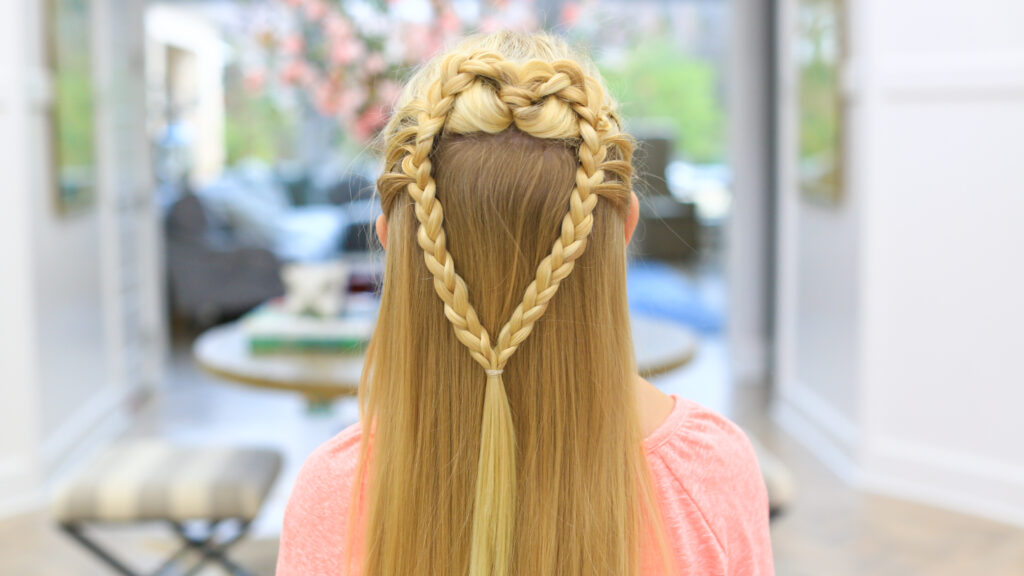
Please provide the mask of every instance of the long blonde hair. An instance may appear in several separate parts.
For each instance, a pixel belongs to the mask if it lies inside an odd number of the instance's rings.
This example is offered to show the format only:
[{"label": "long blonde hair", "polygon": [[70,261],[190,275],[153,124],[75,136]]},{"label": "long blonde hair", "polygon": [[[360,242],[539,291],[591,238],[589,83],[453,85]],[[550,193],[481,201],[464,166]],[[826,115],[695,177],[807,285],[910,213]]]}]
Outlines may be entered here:
[{"label": "long blonde hair", "polygon": [[545,35],[498,34],[471,38],[423,68],[411,79],[385,132],[385,171],[377,183],[388,224],[386,265],[380,313],[360,388],[363,447],[360,469],[367,475],[365,508],[352,514],[366,522],[362,572],[369,576],[630,575],[638,572],[640,529],[651,498],[634,395],[635,371],[625,289],[624,218],[629,202],[633,141],[620,130],[620,121],[593,65],[573,54],[564,42]]}]

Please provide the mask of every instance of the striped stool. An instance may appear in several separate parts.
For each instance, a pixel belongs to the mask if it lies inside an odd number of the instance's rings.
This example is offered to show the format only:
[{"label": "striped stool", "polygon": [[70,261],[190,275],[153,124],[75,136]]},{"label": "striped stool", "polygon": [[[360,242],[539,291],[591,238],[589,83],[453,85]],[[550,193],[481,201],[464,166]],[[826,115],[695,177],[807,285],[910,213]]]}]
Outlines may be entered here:
[{"label": "striped stool", "polygon": [[[281,467],[281,456],[270,450],[187,446],[176,446],[157,441],[137,441],[115,447],[99,458],[86,470],[56,493],[53,503],[53,511],[62,529],[120,574],[133,576],[137,574],[87,536],[83,529],[86,524],[161,522],[169,524],[184,544],[154,574],[161,574],[180,563],[191,550],[202,557],[186,574],[194,574],[208,562],[218,563],[233,574],[243,575],[248,573],[227,558],[226,551],[246,534],[251,521],[255,518]],[[227,538],[217,536],[232,525],[234,529]],[[185,527],[195,528],[201,528],[199,536]]]}]

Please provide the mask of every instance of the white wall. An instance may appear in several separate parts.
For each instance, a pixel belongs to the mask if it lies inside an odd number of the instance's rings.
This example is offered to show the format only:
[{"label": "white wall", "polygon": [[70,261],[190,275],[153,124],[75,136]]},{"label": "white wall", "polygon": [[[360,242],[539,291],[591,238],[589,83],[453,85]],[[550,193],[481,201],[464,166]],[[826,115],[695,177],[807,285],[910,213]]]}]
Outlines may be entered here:
[{"label": "white wall", "polygon": [[858,277],[859,230],[857,198],[848,198],[840,205],[831,209],[813,205],[798,205],[796,219],[797,268],[795,290],[799,305],[795,311],[797,349],[801,351],[794,366],[795,384],[814,383],[816,393],[839,413],[846,423],[856,422],[858,414],[857,378],[859,296]]},{"label": "white wall", "polygon": [[40,83],[32,81],[33,71],[25,64],[25,49],[30,39],[23,24],[25,17],[23,7],[10,2],[0,4],[0,165],[4,180],[2,196],[4,207],[0,212],[0,239],[5,270],[4,281],[0,282],[0,371],[0,463],[0,515],[24,506],[25,501],[6,498],[11,494],[23,495],[31,491],[37,480],[34,451],[37,446],[38,394],[29,384],[37,379],[33,290],[32,227],[28,216],[32,209],[33,172],[25,159],[23,138],[30,133],[32,109],[38,105]]},{"label": "white wall", "polygon": [[874,406],[864,447],[866,484],[879,490],[918,497],[1024,523],[1024,417],[1024,369],[1019,349],[1024,342],[1024,229],[1024,173],[1021,169],[1024,129],[1024,4],[1015,0],[987,0],[969,3],[908,1],[884,8],[877,0],[869,14],[876,71],[870,87],[875,103],[873,149],[864,151],[873,174],[864,223],[864,258],[873,273],[864,277],[865,303],[865,380],[864,401]]},{"label": "white wall", "polygon": [[[101,260],[98,221],[96,210],[64,217],[55,212],[51,188],[53,182],[48,169],[49,145],[44,139],[33,147],[44,154],[35,156],[30,164],[43,191],[32,195],[34,299],[38,372],[38,388],[40,396],[42,441],[48,459],[56,459],[72,446],[81,432],[75,420],[76,414],[107,387],[111,385],[106,357],[108,353],[102,302]],[[46,120],[38,117],[32,120],[34,135],[45,135]]]},{"label": "white wall", "polygon": [[[796,197],[790,164],[781,177],[787,191],[780,200],[781,226],[791,230],[779,251],[784,280],[778,308],[784,319],[779,331],[780,397],[777,414],[781,422],[804,439],[836,470],[865,489],[923,501],[1024,525],[1024,422],[1024,368],[1018,348],[1024,343],[1024,225],[1024,172],[1019,168],[1024,132],[1024,4],[1013,0],[987,0],[979,2],[867,0],[850,4],[851,56],[847,72],[849,136],[847,143],[850,203],[831,213],[813,212]],[[782,114],[790,128],[781,141],[793,151],[792,78],[787,79]],[[788,18],[794,2],[787,0],[782,9]],[[809,294],[828,290],[824,299]]]},{"label": "white wall", "polygon": [[[74,457],[109,438],[124,423],[127,410],[124,400],[136,387],[125,380],[115,360],[126,344],[118,339],[123,323],[116,301],[125,299],[117,282],[111,281],[119,256],[118,245],[109,241],[109,231],[116,230],[119,187],[109,175],[116,158],[107,147],[112,125],[104,111],[110,109],[113,82],[105,74],[104,47],[111,38],[103,33],[104,18],[95,18],[96,120],[99,181],[95,205],[63,216],[55,206],[50,119],[54,81],[45,64],[43,3],[25,0],[0,4],[0,152],[4,177],[4,208],[0,213],[0,238],[6,269],[0,291],[0,388],[0,516],[43,502],[45,484]],[[109,16],[113,12],[110,0],[93,1],[94,13]],[[115,170],[127,175],[149,172],[148,166],[121,165]],[[149,192],[135,182],[136,190]],[[144,143],[145,131],[137,131]]]}]

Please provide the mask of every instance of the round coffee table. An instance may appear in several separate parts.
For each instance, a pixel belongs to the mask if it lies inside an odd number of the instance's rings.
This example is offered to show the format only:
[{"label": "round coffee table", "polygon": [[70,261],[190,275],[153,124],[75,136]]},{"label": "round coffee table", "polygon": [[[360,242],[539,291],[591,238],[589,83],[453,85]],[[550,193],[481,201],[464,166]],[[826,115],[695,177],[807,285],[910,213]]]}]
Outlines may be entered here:
[{"label": "round coffee table", "polygon": [[[206,330],[193,344],[193,355],[200,367],[211,374],[224,379],[258,387],[284,390],[304,395],[313,407],[322,407],[337,397],[356,395],[363,367],[364,354],[255,354],[250,351],[245,334],[239,322],[232,322]],[[695,334],[686,328],[673,323],[645,316],[633,316],[631,321],[638,370],[642,376],[649,377],[664,373],[685,365],[696,355],[698,340]]]}]

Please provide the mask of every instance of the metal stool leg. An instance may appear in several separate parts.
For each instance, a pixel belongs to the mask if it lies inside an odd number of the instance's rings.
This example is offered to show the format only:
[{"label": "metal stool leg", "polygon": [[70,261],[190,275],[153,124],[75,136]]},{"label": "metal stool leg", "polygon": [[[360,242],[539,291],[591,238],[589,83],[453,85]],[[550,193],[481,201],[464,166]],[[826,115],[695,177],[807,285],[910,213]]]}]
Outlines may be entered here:
[{"label": "metal stool leg", "polygon": [[139,574],[130,569],[124,564],[94,542],[85,536],[81,529],[81,527],[75,524],[62,524],[61,529],[113,569],[123,576],[139,576]]},{"label": "metal stool leg", "polygon": [[[183,576],[194,576],[208,563],[217,563],[235,576],[253,576],[249,572],[225,556],[228,549],[239,542],[248,532],[249,522],[240,521],[237,529],[229,538],[219,541],[215,539],[218,526],[229,520],[223,520],[218,522],[211,522],[204,537],[196,538],[188,534],[183,524],[172,521],[171,526],[182,541],[182,547],[174,553],[153,572],[153,576],[159,576],[179,566],[189,551],[196,551],[201,557],[185,572]],[[62,524],[61,529],[107,565],[123,576],[141,576],[139,572],[134,571],[94,541],[87,537],[79,524]]]},{"label": "metal stool leg", "polygon": [[230,520],[223,520],[219,522],[211,522],[205,538],[197,539],[188,535],[183,525],[175,523],[173,527],[187,547],[196,550],[201,556],[200,560],[183,576],[194,576],[206,563],[213,562],[219,564],[234,576],[251,576],[251,573],[229,559],[226,555],[227,549],[236,544],[248,533],[249,522],[241,522],[232,536],[224,540],[216,541],[215,538],[218,526],[223,525]]}]

